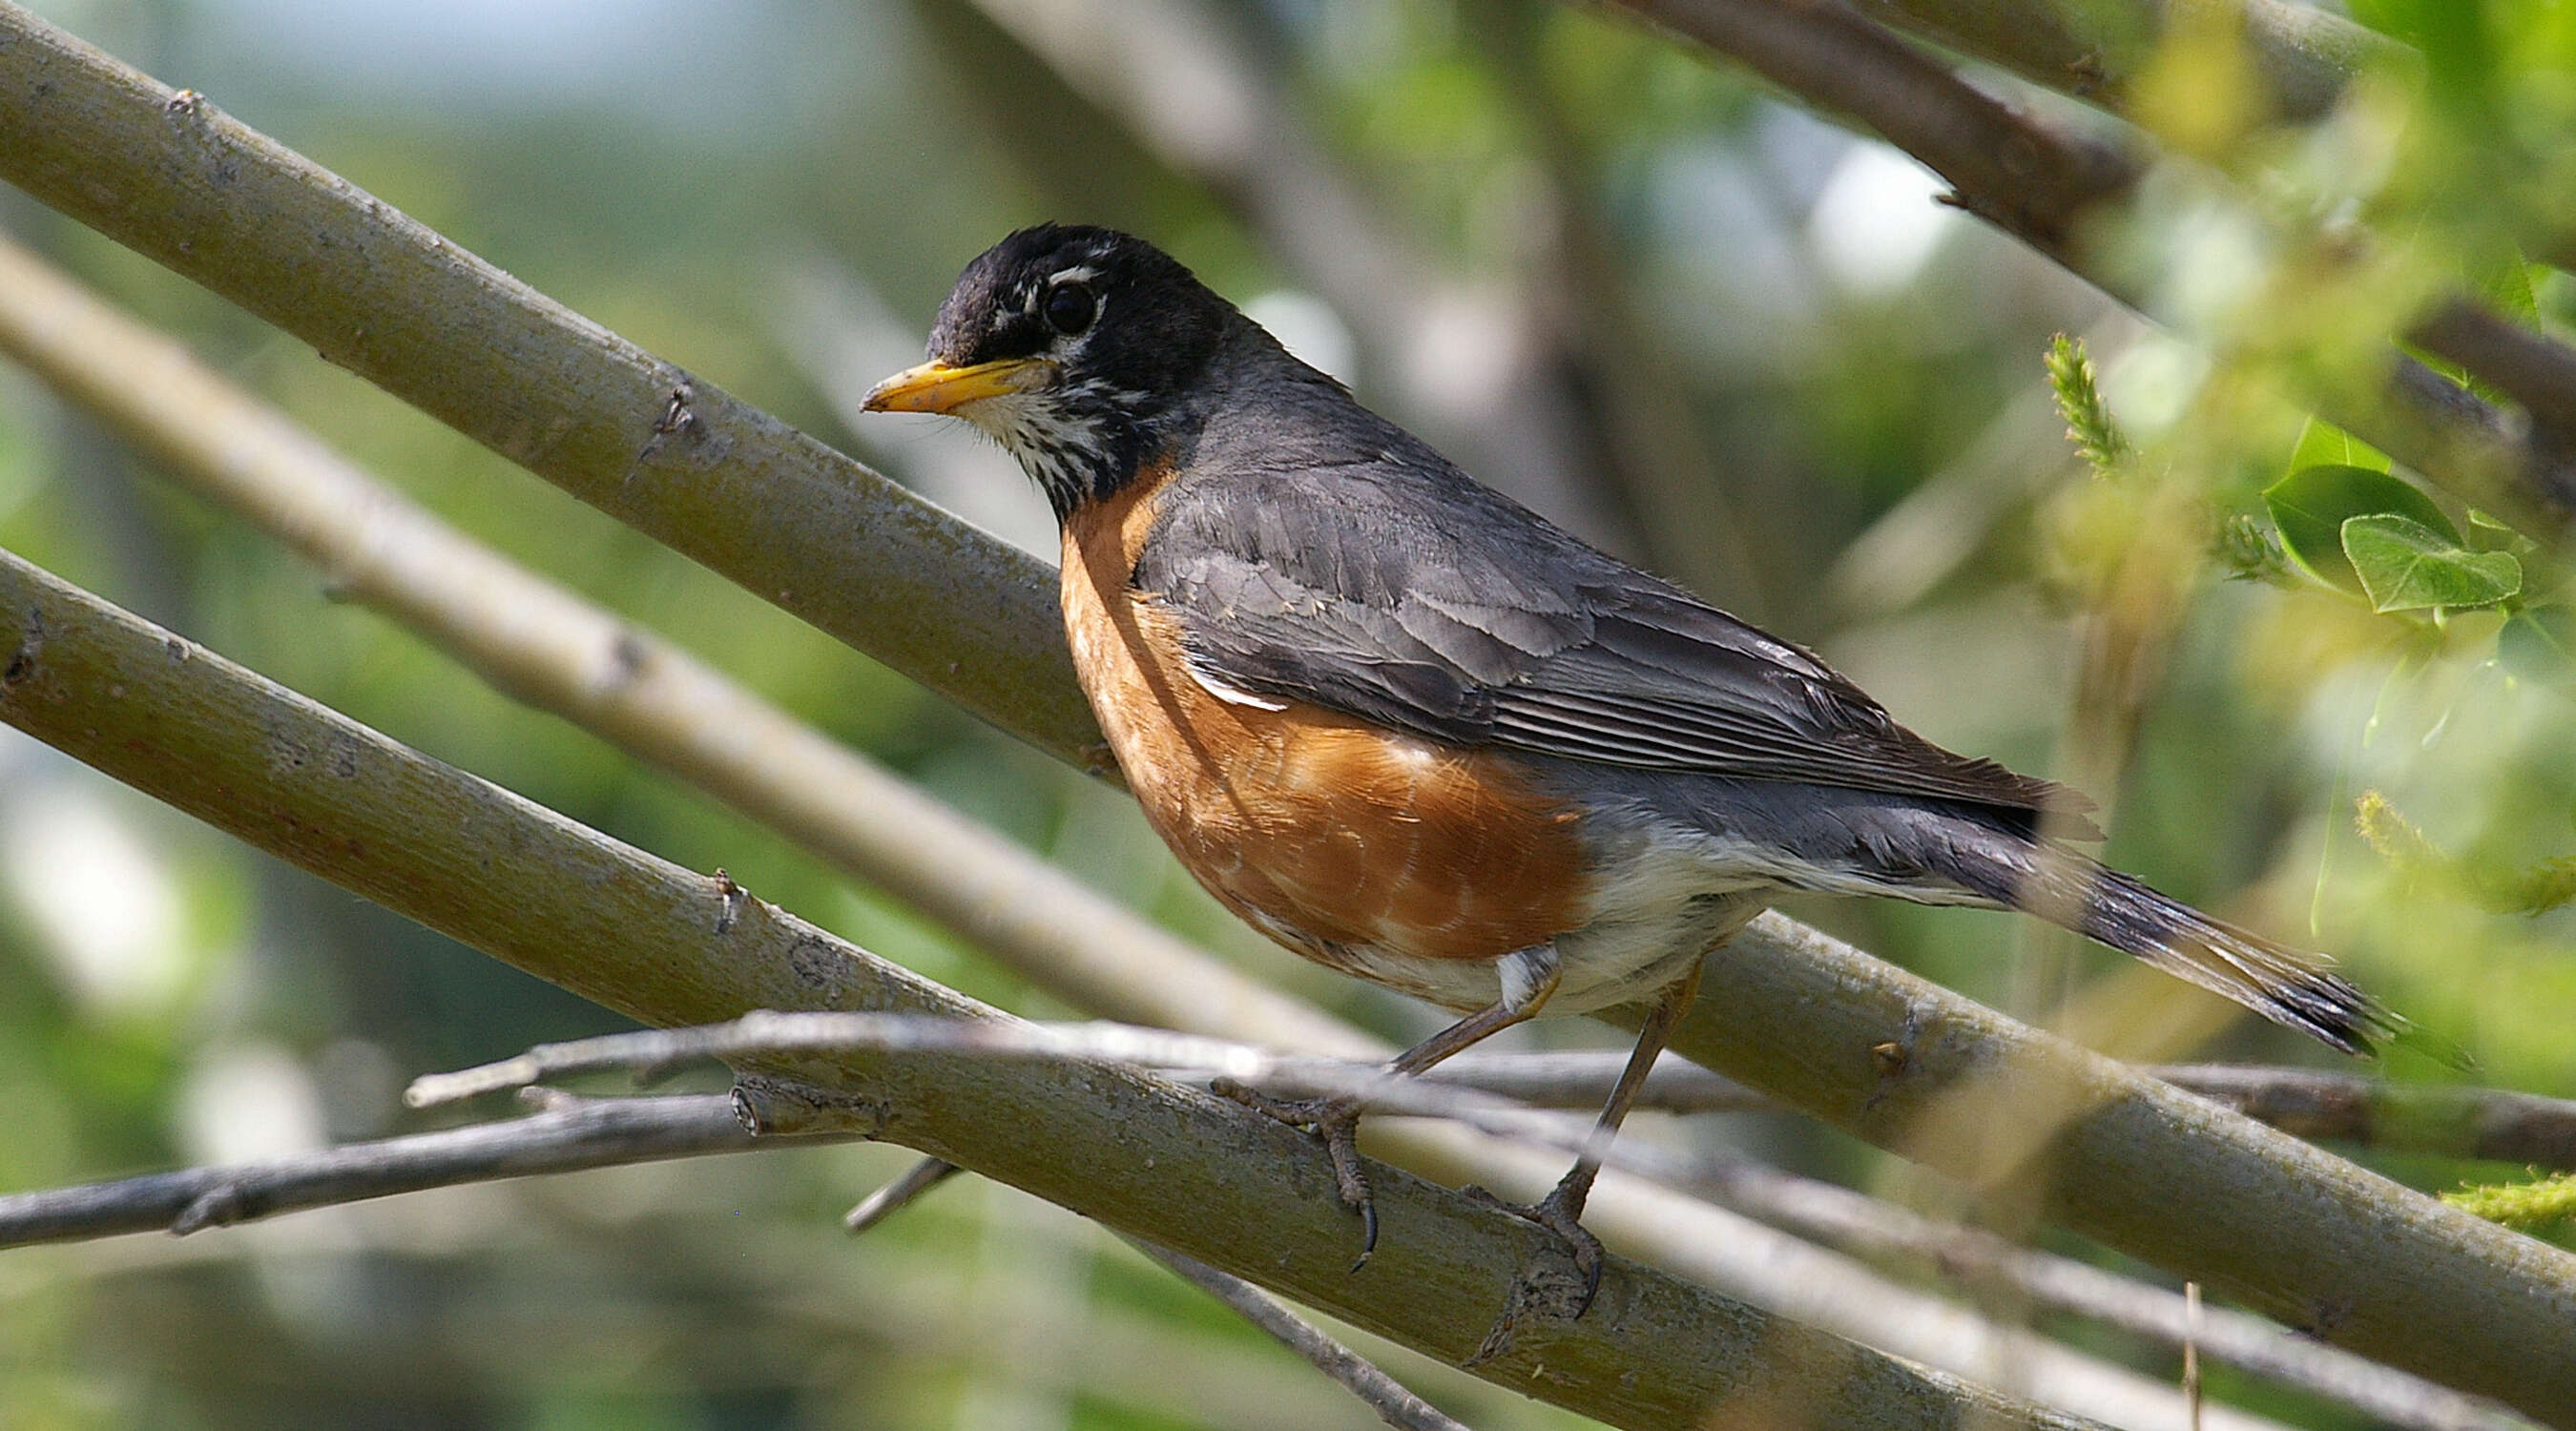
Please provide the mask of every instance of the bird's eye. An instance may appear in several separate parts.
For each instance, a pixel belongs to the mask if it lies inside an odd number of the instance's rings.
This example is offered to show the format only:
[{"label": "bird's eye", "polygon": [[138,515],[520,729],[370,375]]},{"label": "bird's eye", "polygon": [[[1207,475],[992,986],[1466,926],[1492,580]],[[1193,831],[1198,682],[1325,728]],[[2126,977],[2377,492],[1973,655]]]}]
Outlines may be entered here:
[{"label": "bird's eye", "polygon": [[1061,334],[1068,336],[1077,335],[1089,327],[1096,317],[1097,301],[1088,285],[1077,280],[1058,283],[1046,294],[1043,311],[1046,322]]}]

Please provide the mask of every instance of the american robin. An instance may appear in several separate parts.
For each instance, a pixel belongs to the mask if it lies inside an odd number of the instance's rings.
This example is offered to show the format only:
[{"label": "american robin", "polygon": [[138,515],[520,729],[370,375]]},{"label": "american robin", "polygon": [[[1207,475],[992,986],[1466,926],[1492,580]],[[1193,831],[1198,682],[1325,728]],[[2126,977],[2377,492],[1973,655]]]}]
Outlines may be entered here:
[{"label": "american robin", "polygon": [[[1702,957],[1782,891],[1817,891],[2024,910],[2128,953],[2342,1050],[2361,1053],[2404,1023],[2313,957],[2216,920],[2076,851],[2069,839],[2099,839],[2080,794],[1922,740],[1818,658],[1594,548],[1486,487],[1299,359],[1162,251],[1105,228],[1044,225],[1014,233],[970,263],[938,315],[925,362],[867,394],[867,409],[954,414],[1001,441],[1045,492],[1062,527],[1061,603],[1077,674],[1144,815],[1192,874],[1226,907],[1299,955],[1467,1014],[1390,1063],[1411,1074],[1526,1018],[1650,998],[1652,1010],[1586,1153],[1531,1216],[1571,1241],[1587,1279],[1598,1278],[1599,1248],[1578,1225],[1601,1152],[1698,983]],[[1291,1110],[1324,1135],[1369,1244],[1376,1236],[1344,1102]]]}]

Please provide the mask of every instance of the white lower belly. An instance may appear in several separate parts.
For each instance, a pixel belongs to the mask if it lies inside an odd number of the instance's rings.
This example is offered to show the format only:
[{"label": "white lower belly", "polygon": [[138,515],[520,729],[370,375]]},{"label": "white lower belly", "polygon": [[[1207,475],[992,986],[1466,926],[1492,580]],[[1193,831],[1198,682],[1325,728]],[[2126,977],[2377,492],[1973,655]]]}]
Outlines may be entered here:
[{"label": "white lower belly", "polygon": [[[1613,866],[1615,872],[1594,899],[1591,920],[1556,939],[1562,980],[1542,1015],[1582,1013],[1644,998],[1679,978],[1693,962],[1737,931],[1766,905],[1765,891],[1779,887],[1732,864],[1715,865],[1700,851],[1678,844],[1643,851]],[[1501,998],[1500,960],[1427,959],[1382,949],[1343,947],[1335,961],[1348,971],[1443,1006],[1461,1011],[1485,1007]]]}]

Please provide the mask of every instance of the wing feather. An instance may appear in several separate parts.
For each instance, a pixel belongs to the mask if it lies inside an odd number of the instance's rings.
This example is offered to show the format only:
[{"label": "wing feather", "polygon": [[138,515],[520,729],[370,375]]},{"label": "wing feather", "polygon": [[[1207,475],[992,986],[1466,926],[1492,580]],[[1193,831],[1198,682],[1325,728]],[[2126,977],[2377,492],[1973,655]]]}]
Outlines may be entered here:
[{"label": "wing feather", "polygon": [[1818,658],[1591,548],[1473,481],[1397,429],[1380,427],[1377,442],[1345,455],[1298,448],[1296,466],[1263,468],[1255,440],[1223,464],[1223,483],[1182,481],[1167,490],[1135,577],[1147,594],[1177,611],[1190,660],[1208,680],[1241,691],[1323,705],[1455,746],[1496,746],[1580,761],[1744,779],[1808,783],[1959,801],[2011,812],[2082,814],[2091,804],[2068,789],[1944,750],[1914,735]]}]

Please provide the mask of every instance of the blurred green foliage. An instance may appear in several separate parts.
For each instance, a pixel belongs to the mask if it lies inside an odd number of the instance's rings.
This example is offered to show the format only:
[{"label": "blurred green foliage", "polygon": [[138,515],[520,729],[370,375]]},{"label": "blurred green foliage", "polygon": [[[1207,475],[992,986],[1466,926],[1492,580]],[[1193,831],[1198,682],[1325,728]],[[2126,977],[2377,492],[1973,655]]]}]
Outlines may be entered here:
[{"label": "blurred green foliage", "polygon": [[[2241,75],[2230,34],[2189,31],[2159,60],[2147,124],[2215,168],[2157,175],[2136,232],[2118,235],[2170,337],[1930,198],[1928,180],[1729,71],[1594,14],[1531,4],[1273,0],[1220,18],[1291,96],[1314,144],[1441,273],[1571,303],[1555,240],[1578,217],[1608,235],[1645,350],[1578,371],[1570,392],[1649,383],[1674,391],[1712,467],[1662,475],[1738,514],[1769,624],[1820,649],[1931,738],[2045,773],[2107,750],[2112,861],[2228,916],[2335,953],[2397,1008],[2474,1049],[2490,1082],[2576,1096],[2576,920],[2561,900],[2499,900],[2576,851],[2566,567],[2555,541],[2419,487],[2284,394],[2376,382],[2393,318],[2445,284],[2482,282],[2526,322],[2565,335],[2576,289],[2551,263],[2576,249],[2576,17],[2541,0],[2353,0],[2352,13],[2422,51],[2425,83],[2372,74],[2316,126],[2265,129],[2254,105],[2205,105]],[[1364,1425],[1364,1414],[1073,1218],[960,1185],[853,1243],[833,1214],[900,1164],[888,1149],[840,1149],[693,1163],[401,1199],[263,1228],[0,1255],[0,1425],[632,1427]],[[960,264],[1013,225],[1048,217],[1109,222],[1153,236],[1238,300],[1305,287],[1228,195],[1198,188],[969,6],[596,0],[556,7],[381,7],[310,0],[54,0],[36,11],[242,117],[614,330],[924,487],[954,453],[916,431],[850,432],[838,417],[852,374],[818,356],[807,273],[831,271],[917,336]],[[609,1016],[195,828],[11,736],[0,759],[0,1186],[24,1189],[411,1125],[392,1102],[403,1077],[607,1027]],[[0,369],[0,544],[403,740],[684,865],[726,868],[757,893],[985,1000],[1055,1012],[953,939],[694,792],[484,688],[231,517],[179,492],[20,374]],[[1035,755],[110,244],[2,192],[0,221],[455,523],[700,653],[823,728],[1229,956],[1393,1035],[1423,1031],[1429,1011],[1300,965],[1237,927],[1181,877],[1120,797]],[[1968,992],[2038,1018],[2001,915],[1803,900],[1793,909]],[[1880,1156],[1786,1118],[1738,1117],[1703,1132],[1848,1179],[1885,1179]],[[1566,1425],[1568,1419],[1397,1359],[1394,1367],[1480,1426]],[[2323,1057],[2276,1031],[2240,1022],[2202,1054],[2287,1061]],[[2054,370],[2111,482],[2097,481],[2042,413]],[[2316,237],[2319,218],[2368,221],[2389,242],[2365,262]],[[2152,678],[2078,687],[2122,630]],[[2377,1161],[2424,1187],[2510,1174],[2431,1159]],[[1362,396],[1393,404],[1392,354],[1358,354]],[[1630,553],[1680,571],[1698,557],[1649,527]],[[2421,846],[2355,829],[2365,789]],[[996,517],[1039,509],[991,462]],[[1613,1041],[1570,1023],[1531,1031],[1537,1041]],[[2097,1336],[2101,1349],[2162,1370],[2159,1354]],[[2117,967],[2096,950],[2076,957],[2079,985]],[[2390,1077],[2457,1076],[2401,1056]]]},{"label": "blurred green foliage", "polygon": [[2483,1185],[2444,1192],[2443,1200],[2481,1217],[2528,1230],[2544,1229],[2576,1219],[2576,1174],[2559,1174],[2525,1183]]}]

